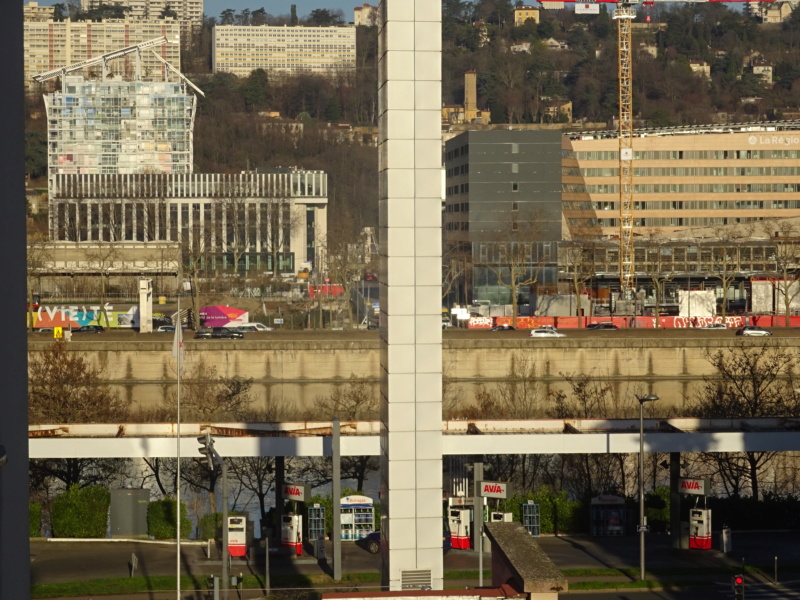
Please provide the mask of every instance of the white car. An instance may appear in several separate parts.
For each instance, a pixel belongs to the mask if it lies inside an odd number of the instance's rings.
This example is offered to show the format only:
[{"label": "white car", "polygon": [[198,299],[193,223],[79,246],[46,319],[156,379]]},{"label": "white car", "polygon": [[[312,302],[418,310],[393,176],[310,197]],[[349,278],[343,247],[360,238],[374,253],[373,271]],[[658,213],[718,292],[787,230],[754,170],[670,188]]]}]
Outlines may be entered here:
[{"label": "white car", "polygon": [[714,323],[709,323],[700,328],[702,329],[728,329],[728,327],[726,323],[722,322],[712,322]]},{"label": "white car", "polygon": [[547,326],[531,330],[530,337],[553,338],[557,338],[566,337],[566,334],[560,333],[555,328],[551,326]]}]

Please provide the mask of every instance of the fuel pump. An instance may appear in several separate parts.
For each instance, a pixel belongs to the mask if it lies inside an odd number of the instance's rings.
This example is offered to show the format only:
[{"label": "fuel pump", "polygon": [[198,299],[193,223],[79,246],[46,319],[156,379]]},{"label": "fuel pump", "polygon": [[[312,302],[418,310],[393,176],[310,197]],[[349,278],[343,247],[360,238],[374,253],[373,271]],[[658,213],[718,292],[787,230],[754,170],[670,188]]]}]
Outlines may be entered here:
[{"label": "fuel pump", "polygon": [[448,521],[450,529],[451,539],[451,547],[457,549],[469,549],[471,545],[470,529],[472,509],[466,508],[450,507],[448,514]]},{"label": "fuel pump", "polygon": [[706,508],[691,508],[689,518],[689,547],[696,549],[711,549],[711,528],[712,524],[711,515],[711,510]]},{"label": "fuel pump", "polygon": [[301,516],[294,513],[290,513],[282,516],[281,531],[281,546],[293,549],[297,555],[302,555],[302,520]]}]

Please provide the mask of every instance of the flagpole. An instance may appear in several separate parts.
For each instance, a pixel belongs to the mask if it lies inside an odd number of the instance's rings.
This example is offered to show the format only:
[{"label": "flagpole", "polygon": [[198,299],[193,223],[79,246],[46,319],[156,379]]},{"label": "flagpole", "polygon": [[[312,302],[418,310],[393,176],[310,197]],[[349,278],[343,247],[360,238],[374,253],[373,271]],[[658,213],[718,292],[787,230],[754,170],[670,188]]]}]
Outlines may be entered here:
[{"label": "flagpole", "polygon": [[179,285],[178,289],[176,331],[176,339],[178,343],[175,349],[177,364],[177,403],[176,426],[177,483],[176,496],[176,572],[176,600],[180,600],[181,590],[181,498],[180,492],[181,482],[181,454],[180,450],[181,434],[180,426],[181,422],[180,406],[181,400],[181,374],[183,349],[182,326],[180,303],[180,298],[181,290]]}]

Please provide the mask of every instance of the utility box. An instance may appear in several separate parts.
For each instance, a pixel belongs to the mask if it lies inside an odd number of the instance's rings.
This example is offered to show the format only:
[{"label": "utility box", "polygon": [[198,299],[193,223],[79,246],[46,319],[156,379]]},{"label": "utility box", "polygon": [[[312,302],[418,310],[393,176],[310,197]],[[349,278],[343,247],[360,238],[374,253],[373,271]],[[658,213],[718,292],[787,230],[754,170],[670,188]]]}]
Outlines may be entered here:
[{"label": "utility box", "polygon": [[150,489],[110,489],[110,533],[112,538],[148,538],[147,519],[147,513],[150,500]]},{"label": "utility box", "polygon": [[601,495],[591,499],[591,532],[592,536],[621,536],[625,535],[625,503],[624,498],[612,495]]}]

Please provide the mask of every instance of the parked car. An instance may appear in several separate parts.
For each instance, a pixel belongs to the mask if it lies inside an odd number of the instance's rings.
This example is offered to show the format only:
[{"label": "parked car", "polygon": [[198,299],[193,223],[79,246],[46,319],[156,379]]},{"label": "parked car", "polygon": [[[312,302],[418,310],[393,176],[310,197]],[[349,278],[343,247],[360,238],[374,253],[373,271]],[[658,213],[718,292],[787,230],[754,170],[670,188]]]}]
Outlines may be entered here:
[{"label": "parked car", "polygon": [[102,326],[98,325],[85,325],[72,330],[72,333],[104,333],[106,329]]},{"label": "parked car", "polygon": [[211,334],[211,338],[216,339],[241,339],[245,336],[242,332],[233,330],[233,329],[225,327],[213,327]]},{"label": "parked car", "polygon": [[721,329],[725,330],[728,329],[727,324],[723,322],[712,322],[714,323],[709,323],[700,328],[703,329]]},{"label": "parked car", "polygon": [[769,336],[773,335],[773,332],[767,329],[757,326],[745,326],[736,331],[736,336]]},{"label": "parked car", "polygon": [[556,328],[550,327],[542,327],[535,329],[531,330],[530,337],[534,337],[538,338],[540,337],[555,338],[559,338],[566,337],[566,334],[558,332]]},{"label": "parked car", "polygon": [[598,330],[617,330],[620,328],[612,322],[608,321],[604,322],[592,323],[586,326],[587,329]]},{"label": "parked car", "polygon": [[490,331],[514,331],[515,329],[512,325],[508,324],[504,324],[500,325],[496,325],[491,328]]},{"label": "parked car", "polygon": [[156,330],[156,332],[161,333],[174,333],[175,331],[175,327],[173,326],[159,326]]},{"label": "parked car", "polygon": [[357,543],[368,551],[373,554],[377,554],[380,552],[380,548],[381,538],[380,531],[373,531],[363,538],[357,541]]},{"label": "parked car", "polygon": [[46,333],[52,333],[54,332],[54,328],[52,327],[44,327],[36,329],[37,332]]}]

